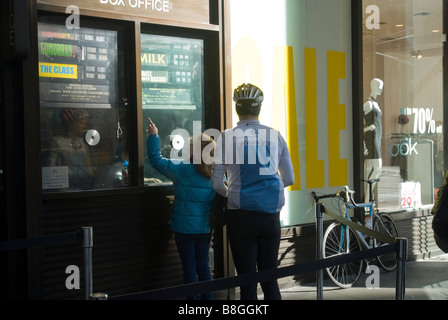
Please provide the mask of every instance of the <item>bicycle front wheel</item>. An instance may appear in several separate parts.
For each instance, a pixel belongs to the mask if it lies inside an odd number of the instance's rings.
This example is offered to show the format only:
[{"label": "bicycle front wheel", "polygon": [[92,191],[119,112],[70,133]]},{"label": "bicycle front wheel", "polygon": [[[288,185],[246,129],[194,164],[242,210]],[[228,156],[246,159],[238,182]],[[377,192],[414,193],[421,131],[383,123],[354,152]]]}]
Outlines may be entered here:
[{"label": "bicycle front wheel", "polygon": [[[398,229],[393,219],[388,215],[383,213],[379,215],[379,221],[377,218],[374,224],[374,230],[379,232],[384,233],[391,237],[398,237]],[[396,260],[396,256],[395,252],[391,252],[393,253],[388,253],[377,257],[377,260],[380,266],[386,271],[391,271],[395,269],[397,264]],[[374,243],[375,247],[379,247],[386,244],[375,238]]]},{"label": "bicycle front wheel", "polygon": [[[324,235],[323,242],[323,254],[324,258],[327,258],[343,254],[347,254],[353,252],[359,252],[361,249],[361,244],[357,236],[349,227],[341,225],[340,223],[332,223],[327,229]],[[352,262],[345,264],[326,268],[328,275],[335,284],[342,288],[349,288],[357,281],[360,276],[362,269],[362,260],[360,261]]]}]

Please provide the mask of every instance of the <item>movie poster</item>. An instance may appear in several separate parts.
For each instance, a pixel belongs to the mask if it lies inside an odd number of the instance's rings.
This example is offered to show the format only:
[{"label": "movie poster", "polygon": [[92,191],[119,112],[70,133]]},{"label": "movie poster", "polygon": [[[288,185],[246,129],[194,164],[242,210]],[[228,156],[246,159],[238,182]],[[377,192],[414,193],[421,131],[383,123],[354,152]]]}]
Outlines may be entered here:
[{"label": "movie poster", "polygon": [[141,65],[142,89],[142,100],[143,108],[148,109],[172,109],[195,110],[202,104],[203,54],[203,40],[187,38],[168,37],[156,35],[142,34]]},{"label": "movie poster", "polygon": [[117,65],[117,31],[83,28],[70,30],[63,26],[52,24],[40,23],[38,33],[40,92],[41,106],[45,107],[100,108],[110,108],[115,101]]}]

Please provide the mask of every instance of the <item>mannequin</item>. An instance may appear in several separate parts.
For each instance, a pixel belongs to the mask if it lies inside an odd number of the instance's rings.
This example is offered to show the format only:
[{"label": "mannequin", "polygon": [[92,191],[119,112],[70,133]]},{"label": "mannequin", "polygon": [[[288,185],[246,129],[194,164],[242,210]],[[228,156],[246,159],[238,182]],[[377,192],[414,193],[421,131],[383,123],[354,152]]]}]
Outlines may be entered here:
[{"label": "mannequin", "polygon": [[[365,153],[365,179],[376,179],[380,177],[382,165],[381,147],[382,131],[382,125],[381,120],[382,112],[376,98],[383,92],[383,81],[377,78],[373,78],[370,84],[371,88],[371,93],[369,99],[365,102],[363,106],[365,126],[364,127],[364,138],[366,148]],[[369,195],[368,184],[366,184],[365,193],[365,202],[369,202]],[[376,187],[376,183],[371,186],[374,190]]]}]

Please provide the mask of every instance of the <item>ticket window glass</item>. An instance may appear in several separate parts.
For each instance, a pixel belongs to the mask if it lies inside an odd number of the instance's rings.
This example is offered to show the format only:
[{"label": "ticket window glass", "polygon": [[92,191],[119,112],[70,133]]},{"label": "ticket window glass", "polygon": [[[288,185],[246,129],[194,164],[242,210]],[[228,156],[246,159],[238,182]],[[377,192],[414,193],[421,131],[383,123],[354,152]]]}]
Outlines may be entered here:
[{"label": "ticket window glass", "polygon": [[363,83],[364,101],[362,106],[364,118],[364,136],[365,148],[363,157],[364,161],[364,177],[381,179],[375,191],[379,208],[384,211],[390,211],[419,208],[432,205],[434,201],[434,196],[443,181],[443,98],[443,36],[442,32],[443,20],[442,0],[419,1],[407,0],[386,1],[374,0],[363,0],[364,21],[363,36]]},{"label": "ticket window glass", "polygon": [[[189,143],[189,137],[203,130],[203,123],[204,53],[204,39],[149,34],[141,34],[141,67],[142,97],[143,129],[147,130],[149,116],[158,128],[161,144],[161,152],[164,157],[174,159],[182,159],[182,147]],[[144,184],[154,186],[172,184],[170,180],[156,171],[148,161],[146,144],[145,142]],[[146,131],[143,136],[147,136]]]},{"label": "ticket window glass", "polygon": [[131,172],[128,146],[129,132],[129,114],[124,73],[123,46],[120,42],[124,35],[119,27],[97,21],[90,22],[83,16],[81,29],[67,28],[65,20],[43,15],[39,17],[38,32],[41,139],[42,187],[43,192],[84,190],[121,187],[130,185],[129,172]]}]

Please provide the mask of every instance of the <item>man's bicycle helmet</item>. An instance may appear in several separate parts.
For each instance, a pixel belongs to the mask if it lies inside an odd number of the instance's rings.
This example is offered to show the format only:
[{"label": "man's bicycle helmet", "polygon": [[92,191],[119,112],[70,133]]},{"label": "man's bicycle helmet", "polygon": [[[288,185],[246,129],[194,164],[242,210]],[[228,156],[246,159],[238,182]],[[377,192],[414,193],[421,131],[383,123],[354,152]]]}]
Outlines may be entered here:
[{"label": "man's bicycle helmet", "polygon": [[260,112],[262,102],[264,98],[262,90],[255,86],[251,84],[245,84],[245,83],[235,88],[233,99],[236,103],[236,110],[238,115],[254,115],[258,116]]}]

